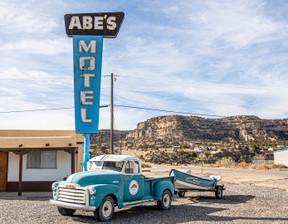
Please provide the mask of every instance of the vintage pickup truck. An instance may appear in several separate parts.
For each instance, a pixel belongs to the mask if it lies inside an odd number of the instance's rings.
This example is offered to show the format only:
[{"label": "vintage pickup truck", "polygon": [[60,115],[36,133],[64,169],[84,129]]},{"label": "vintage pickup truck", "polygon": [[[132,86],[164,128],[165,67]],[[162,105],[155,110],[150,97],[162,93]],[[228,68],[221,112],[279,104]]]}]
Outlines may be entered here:
[{"label": "vintage pickup truck", "polygon": [[142,173],[141,162],[137,157],[121,155],[102,155],[90,159],[88,163],[89,171],[72,174],[68,177],[66,181],[55,182],[52,186],[53,194],[53,200],[50,200],[50,203],[57,206],[60,214],[66,216],[71,216],[77,210],[93,211],[95,218],[101,221],[108,221],[113,217],[114,211],[114,207],[118,206],[119,209],[127,207],[133,207],[142,205],[153,201],[157,201],[157,206],[164,211],[170,209],[173,195],[175,190],[174,181],[174,177],[155,178],[151,179],[145,177]]}]

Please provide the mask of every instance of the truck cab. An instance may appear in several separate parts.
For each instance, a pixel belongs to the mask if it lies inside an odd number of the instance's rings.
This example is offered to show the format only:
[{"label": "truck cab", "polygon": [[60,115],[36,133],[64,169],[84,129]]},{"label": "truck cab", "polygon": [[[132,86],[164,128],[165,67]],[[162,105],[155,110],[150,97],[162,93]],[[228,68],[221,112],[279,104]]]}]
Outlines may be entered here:
[{"label": "truck cab", "polygon": [[87,165],[89,171],[72,174],[68,177],[66,181],[55,182],[52,186],[53,194],[53,200],[50,200],[50,203],[57,206],[58,210],[61,215],[73,215],[76,210],[94,211],[94,217],[101,221],[108,221],[113,217],[115,205],[120,209],[126,207],[133,207],[156,201],[159,208],[163,210],[170,209],[172,198],[175,190],[174,183],[174,177],[170,177],[147,179],[142,173],[141,162],[137,157],[122,155],[101,155],[90,159]]}]

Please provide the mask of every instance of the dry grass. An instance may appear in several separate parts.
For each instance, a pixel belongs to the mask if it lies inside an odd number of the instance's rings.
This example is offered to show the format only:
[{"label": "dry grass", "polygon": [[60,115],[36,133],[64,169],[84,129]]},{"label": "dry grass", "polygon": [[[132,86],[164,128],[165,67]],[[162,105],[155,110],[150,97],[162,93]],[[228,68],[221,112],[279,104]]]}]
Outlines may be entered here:
[{"label": "dry grass", "polygon": [[269,165],[265,164],[260,164],[262,165],[258,165],[256,168],[256,170],[269,170]]},{"label": "dry grass", "polygon": [[140,163],[142,164],[142,168],[151,168],[151,165],[147,163]]},{"label": "dry grass", "polygon": [[282,164],[278,164],[278,168],[288,168],[286,165]]},{"label": "dry grass", "polygon": [[243,169],[247,168],[250,164],[245,162],[240,162],[242,163],[238,163],[236,167],[237,168]]},{"label": "dry grass", "polygon": [[238,164],[237,164],[236,168],[245,169],[250,169],[263,170],[267,170],[281,168],[286,168],[288,167],[282,164],[265,164],[257,165],[250,163],[242,162]]},{"label": "dry grass", "polygon": [[214,164],[204,164],[205,167],[221,167],[230,168],[247,169],[265,170],[284,168],[288,168],[286,165],[282,164],[264,164],[258,165],[251,163],[242,162],[237,164],[237,165],[230,163],[226,164],[222,164],[220,163],[222,162],[218,161]]}]

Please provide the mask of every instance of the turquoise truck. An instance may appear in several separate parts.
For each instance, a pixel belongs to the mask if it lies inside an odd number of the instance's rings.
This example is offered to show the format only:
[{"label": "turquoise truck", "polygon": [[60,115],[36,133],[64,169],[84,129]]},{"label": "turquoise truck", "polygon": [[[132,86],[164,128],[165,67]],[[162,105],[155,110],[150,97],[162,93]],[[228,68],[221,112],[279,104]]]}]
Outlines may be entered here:
[{"label": "turquoise truck", "polygon": [[142,173],[141,161],[137,157],[121,155],[103,155],[92,158],[87,165],[89,171],[72,174],[64,181],[56,182],[52,184],[53,197],[50,201],[51,204],[57,206],[59,213],[65,216],[71,216],[78,210],[90,211],[94,212],[94,217],[100,221],[108,221],[113,217],[115,205],[120,209],[123,208],[139,206],[150,202],[157,201],[157,205],[159,209],[164,210],[170,209],[175,190],[174,177],[172,176],[160,178],[146,178]]}]

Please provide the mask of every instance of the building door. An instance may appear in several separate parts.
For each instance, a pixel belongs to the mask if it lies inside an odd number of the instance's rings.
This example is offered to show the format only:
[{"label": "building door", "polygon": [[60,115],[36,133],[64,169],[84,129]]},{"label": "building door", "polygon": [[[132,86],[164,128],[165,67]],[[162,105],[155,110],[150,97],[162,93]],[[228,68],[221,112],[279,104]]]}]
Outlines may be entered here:
[{"label": "building door", "polygon": [[8,157],[8,153],[6,152],[0,152],[0,192],[4,192],[6,191],[7,179],[7,167]]}]

